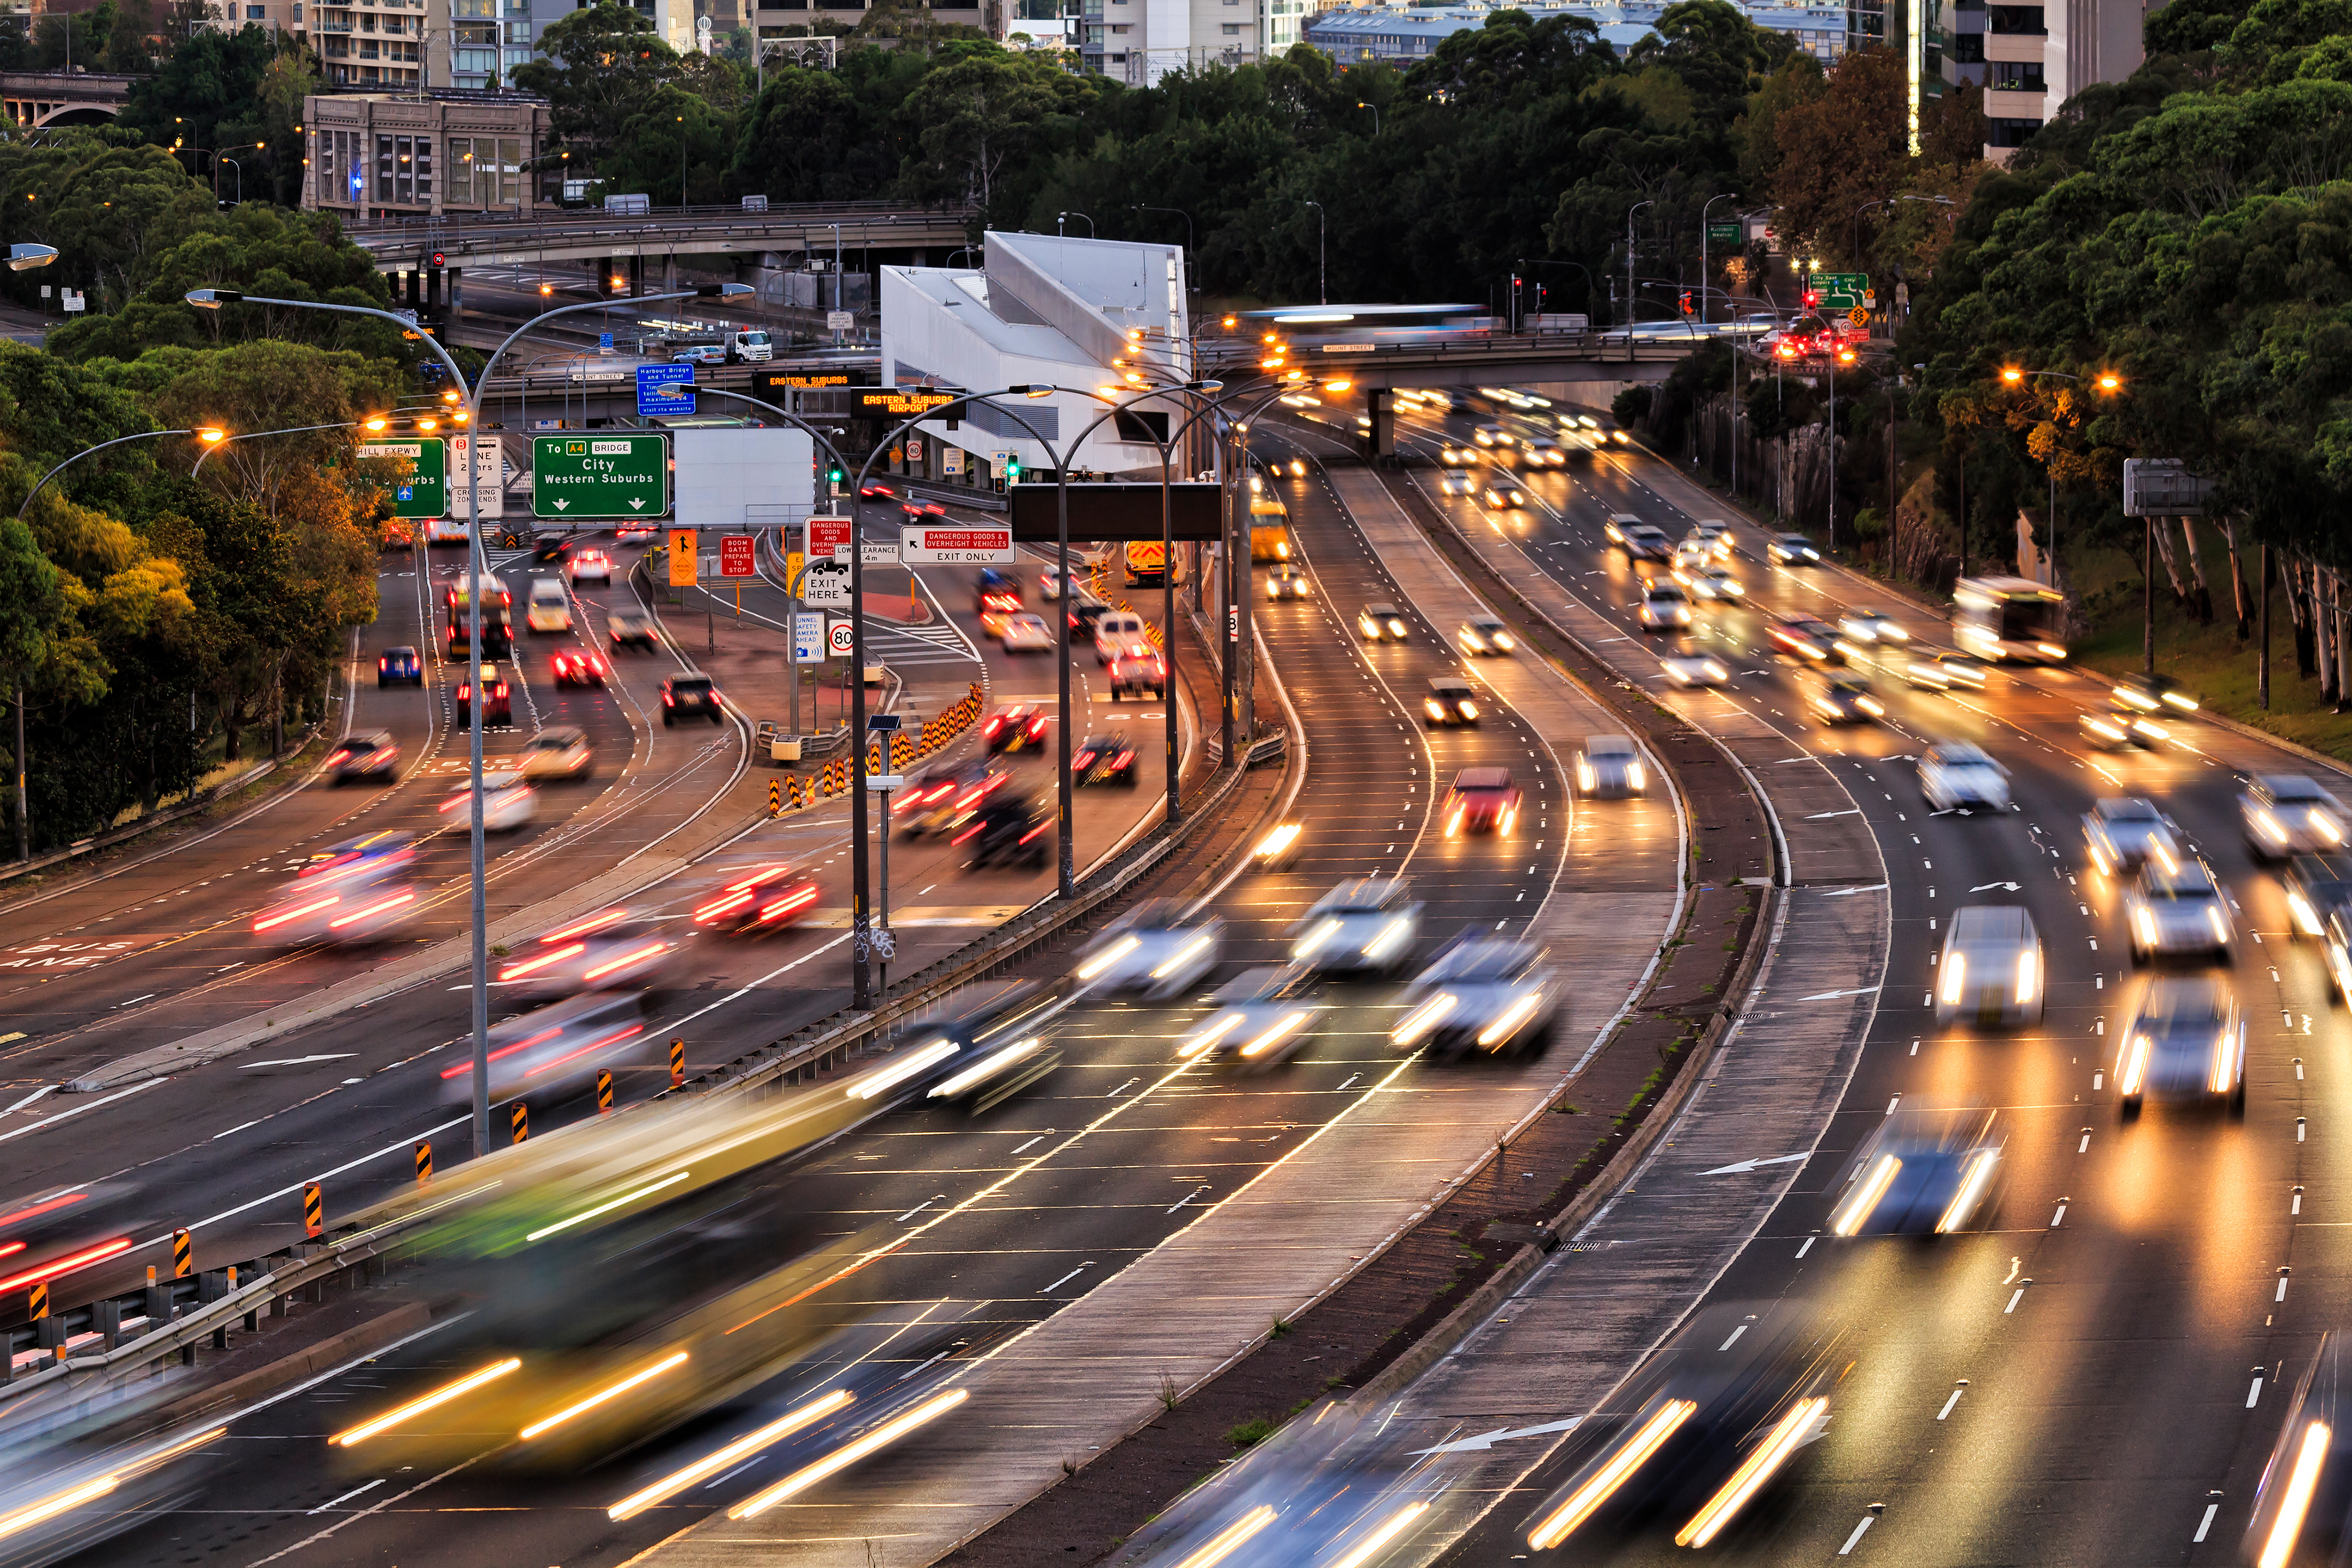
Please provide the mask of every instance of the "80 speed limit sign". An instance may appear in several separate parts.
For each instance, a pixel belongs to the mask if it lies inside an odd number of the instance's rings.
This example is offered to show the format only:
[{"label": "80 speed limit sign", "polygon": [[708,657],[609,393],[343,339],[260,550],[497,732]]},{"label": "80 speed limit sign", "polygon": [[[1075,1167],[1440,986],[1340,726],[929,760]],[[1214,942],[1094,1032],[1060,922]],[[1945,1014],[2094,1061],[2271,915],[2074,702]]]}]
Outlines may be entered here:
[{"label": "80 speed limit sign", "polygon": [[827,627],[827,646],[829,654],[834,657],[849,658],[855,653],[855,629],[853,621],[842,617],[829,620]]}]

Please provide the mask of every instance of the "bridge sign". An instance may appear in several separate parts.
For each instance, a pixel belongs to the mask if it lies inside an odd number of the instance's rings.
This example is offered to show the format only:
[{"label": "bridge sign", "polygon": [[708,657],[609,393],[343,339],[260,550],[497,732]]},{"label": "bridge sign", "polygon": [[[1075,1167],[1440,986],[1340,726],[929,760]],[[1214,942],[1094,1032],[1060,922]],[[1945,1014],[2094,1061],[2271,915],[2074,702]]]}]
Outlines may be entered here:
[{"label": "bridge sign", "polygon": [[446,455],[445,442],[439,437],[403,441],[362,443],[356,451],[360,458],[392,458],[405,461],[408,474],[394,484],[392,514],[405,518],[439,518],[447,514]]},{"label": "bridge sign", "polygon": [[571,520],[666,516],[670,507],[668,444],[666,435],[620,433],[577,436],[540,436],[532,437],[533,516]]}]

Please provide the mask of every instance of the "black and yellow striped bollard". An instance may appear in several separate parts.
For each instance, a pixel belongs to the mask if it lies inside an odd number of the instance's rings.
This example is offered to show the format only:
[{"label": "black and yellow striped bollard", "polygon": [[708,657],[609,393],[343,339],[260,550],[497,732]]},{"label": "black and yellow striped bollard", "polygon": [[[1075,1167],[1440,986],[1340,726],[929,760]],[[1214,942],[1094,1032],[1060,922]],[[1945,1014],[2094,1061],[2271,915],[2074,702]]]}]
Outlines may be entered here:
[{"label": "black and yellow striped bollard", "polygon": [[782,782],[772,779],[769,785],[769,801],[768,805],[769,815],[772,817],[782,816]]},{"label": "black and yellow striped bollard", "polygon": [[303,1195],[303,1220],[306,1237],[318,1240],[323,1234],[323,1191],[320,1183],[312,1182],[305,1184]]},{"label": "black and yellow striped bollard", "polygon": [[416,1180],[420,1185],[430,1184],[433,1173],[433,1154],[431,1142],[420,1141],[415,1144],[415,1156]]},{"label": "black and yellow striped bollard", "polygon": [[527,1140],[529,1133],[527,1103],[518,1100],[511,1103],[510,1111],[511,1142],[519,1145]]},{"label": "black and yellow striped bollard", "polygon": [[193,1239],[190,1231],[184,1228],[176,1228],[173,1235],[173,1278],[184,1278],[194,1274],[193,1251]]},{"label": "black and yellow striped bollard", "polygon": [[613,1075],[608,1069],[599,1068],[595,1082],[595,1103],[599,1114],[608,1113],[613,1110],[614,1100],[614,1086]]},{"label": "black and yellow striped bollard", "polygon": [[672,1087],[681,1086],[685,1080],[685,1046],[682,1038],[674,1037],[670,1042],[669,1050],[670,1079]]},{"label": "black and yellow striped bollard", "polygon": [[47,1318],[49,1314],[49,1286],[47,1281],[41,1280],[33,1282],[29,1289],[28,1318],[37,1321]]}]

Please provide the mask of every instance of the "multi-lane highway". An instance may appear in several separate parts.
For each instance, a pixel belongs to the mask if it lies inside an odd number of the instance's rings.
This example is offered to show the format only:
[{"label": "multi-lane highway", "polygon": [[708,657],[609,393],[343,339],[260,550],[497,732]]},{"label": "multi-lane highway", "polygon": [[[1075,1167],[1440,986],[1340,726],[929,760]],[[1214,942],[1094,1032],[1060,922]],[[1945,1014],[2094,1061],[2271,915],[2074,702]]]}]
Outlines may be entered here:
[{"label": "multi-lane highway", "polygon": [[[2338,1025],[2315,944],[2293,940],[2277,874],[2249,858],[2236,798],[2246,773],[2327,770],[2239,731],[2172,714],[2168,743],[2115,752],[2086,750],[2076,720],[2107,702],[2106,683],[2070,668],[2003,668],[1979,691],[1916,690],[1903,677],[1910,649],[1864,650],[1852,664],[1886,709],[1883,721],[1826,729],[1811,714],[1805,675],[1774,654],[1765,628],[1776,615],[1888,608],[1922,641],[1949,643],[1939,616],[1890,603],[1847,573],[1769,565],[1751,530],[1733,567],[1750,589],[1744,605],[1701,609],[1691,640],[1734,671],[1720,691],[1683,691],[1657,670],[1664,640],[1637,629],[1635,570],[1601,533],[1606,516],[1629,513],[1679,537],[1718,508],[1664,464],[1615,450],[1561,472],[1523,474],[1528,506],[1500,510],[1442,491],[1434,469],[1417,469],[1395,486],[1489,558],[1524,571],[1527,595],[1660,700],[1728,733],[1779,732],[1790,773],[1822,770],[1842,782],[1883,858],[1893,928],[1856,1067],[1821,1136],[1765,1146],[1719,1095],[1698,1100],[1674,1141],[1718,1152],[1680,1167],[1665,1153],[1453,1360],[1379,1414],[1389,1438],[1349,1450],[1352,1461],[1439,1505],[1381,1561],[1490,1563],[1528,1553],[1530,1527],[1645,1417],[1644,1385],[1617,1381],[1694,1306],[1793,1305],[1832,1342],[1838,1376],[1826,1432],[1716,1546],[1760,1563],[1865,1558],[1920,1563],[2232,1562],[2291,1390],[2345,1309],[2344,1225],[2326,1174],[2328,1148],[2342,1146],[2342,1063],[2323,1043]],[[2117,1058],[2151,973],[2133,964],[2120,886],[2089,864],[2078,821],[2099,797],[2153,798],[2227,886],[2239,932],[2231,963],[2181,960],[2168,969],[2226,983],[2250,1020],[2245,1116],[2157,1104],[2128,1118],[2118,1098]],[[2005,1137],[2004,1182],[1988,1229],[1929,1241],[1830,1235],[1855,1151],[1896,1106],[1993,1108]],[[2037,1026],[2007,1031],[1935,1022],[1938,950],[1957,908],[1991,901],[2029,909],[2046,954],[2046,1007]],[[1620,1342],[1622,1292],[1657,1285],[1668,1181],[1747,1203],[1738,1155],[1790,1173],[1750,1226]],[[1979,743],[2009,771],[2013,810],[1936,812],[1916,784],[1916,758],[1939,740]],[[1561,1551],[1580,1560],[1668,1560],[1683,1515],[1660,1508],[1597,1515]],[[1506,1421],[1517,1439],[1448,1451],[1481,1374],[1525,1379],[1543,1368],[1554,1382]],[[1612,1303],[1581,1357],[1541,1339],[1575,1300]],[[1757,1028],[1828,994],[1777,983],[1768,965]],[[1473,416],[1420,421],[1424,454],[1441,433],[1466,444]],[[1308,426],[1301,447],[1331,449]]]}]

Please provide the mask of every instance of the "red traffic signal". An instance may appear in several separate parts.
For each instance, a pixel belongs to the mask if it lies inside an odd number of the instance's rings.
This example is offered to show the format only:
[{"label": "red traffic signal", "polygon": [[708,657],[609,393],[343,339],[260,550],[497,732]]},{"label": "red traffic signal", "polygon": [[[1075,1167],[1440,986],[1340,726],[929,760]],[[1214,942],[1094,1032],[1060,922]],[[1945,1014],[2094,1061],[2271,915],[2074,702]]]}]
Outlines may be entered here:
[{"label": "red traffic signal", "polygon": [[1693,313],[1693,298],[1692,291],[1686,289],[1682,291],[1680,298],[1680,310],[1683,314],[1687,315]]},{"label": "red traffic signal", "polygon": [[445,266],[446,260],[446,253],[436,250],[430,254],[430,265],[435,268],[441,268]]},{"label": "red traffic signal", "polygon": [[1809,310],[1818,307],[1820,296],[1816,290],[1808,289],[1803,292],[1802,299],[1802,305]]}]

